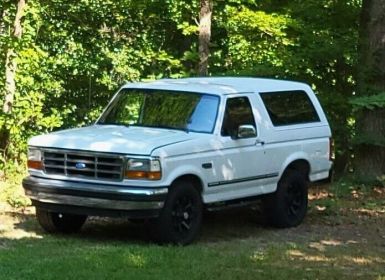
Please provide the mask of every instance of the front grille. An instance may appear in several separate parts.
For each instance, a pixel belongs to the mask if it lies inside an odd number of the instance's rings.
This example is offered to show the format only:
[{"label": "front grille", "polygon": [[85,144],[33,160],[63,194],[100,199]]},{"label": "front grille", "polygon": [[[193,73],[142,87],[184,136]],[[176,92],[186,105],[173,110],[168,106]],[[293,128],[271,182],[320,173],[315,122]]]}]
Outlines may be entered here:
[{"label": "front grille", "polygon": [[122,157],[117,156],[100,154],[78,151],[62,151],[58,150],[53,151],[49,150],[50,151],[43,151],[43,161],[44,171],[46,174],[57,175],[63,175],[69,177],[73,177],[89,179],[99,179],[119,181],[122,180],[123,166],[124,161]]}]

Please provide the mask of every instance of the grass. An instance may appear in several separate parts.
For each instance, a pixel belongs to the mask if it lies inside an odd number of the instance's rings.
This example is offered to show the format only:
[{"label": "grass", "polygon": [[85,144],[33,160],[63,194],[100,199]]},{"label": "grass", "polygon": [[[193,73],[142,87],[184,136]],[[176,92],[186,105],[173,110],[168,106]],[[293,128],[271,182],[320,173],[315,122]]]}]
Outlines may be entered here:
[{"label": "grass", "polygon": [[310,196],[310,207],[308,215],[303,224],[298,227],[289,229],[273,229],[263,225],[258,214],[250,210],[241,210],[212,213],[206,214],[201,238],[195,243],[187,247],[167,246],[159,246],[149,242],[146,226],[131,224],[119,219],[91,219],[79,234],[67,236],[46,234],[38,226],[33,215],[33,209],[27,208],[17,211],[7,208],[0,212],[0,279],[249,279],[366,279],[385,280],[385,190],[380,188],[365,192],[347,192],[338,196],[325,190],[319,190]]},{"label": "grass", "polygon": [[[187,279],[246,279],[287,278],[291,279],[342,278],[350,278],[352,260],[359,266],[371,264],[381,257],[373,255],[369,256],[350,256],[354,252],[346,252],[349,256],[331,251],[327,253],[317,254],[307,252],[301,248],[292,248],[292,244],[269,245],[263,250],[259,249],[257,245],[250,246],[249,242],[233,242],[229,244],[210,247],[195,245],[185,248],[136,245],[118,242],[101,243],[69,238],[46,238],[48,239],[33,242],[22,240],[7,250],[7,255],[2,254],[0,260],[2,265],[1,272],[3,279]],[[380,276],[379,265],[375,270],[359,272],[363,276]],[[335,263],[337,257],[342,259]]]}]

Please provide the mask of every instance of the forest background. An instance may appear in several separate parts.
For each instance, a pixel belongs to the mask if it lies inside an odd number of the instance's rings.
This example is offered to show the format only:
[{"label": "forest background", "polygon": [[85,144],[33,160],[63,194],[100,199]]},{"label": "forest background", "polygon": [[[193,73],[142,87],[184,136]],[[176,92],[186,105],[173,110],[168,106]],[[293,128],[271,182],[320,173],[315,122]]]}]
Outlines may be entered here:
[{"label": "forest background", "polygon": [[[385,163],[385,132],[384,115],[385,99],[383,73],[367,74],[366,67],[372,67],[366,63],[373,53],[367,52],[374,47],[365,44],[372,29],[374,34],[385,36],[384,30],[374,28],[385,22],[385,7],[381,0],[289,0],[229,0],[225,1],[143,0],[75,0],[1,0],[0,5],[0,146],[0,180],[19,184],[16,174],[25,174],[27,141],[31,136],[56,130],[92,124],[117,89],[127,81],[133,81],[196,76],[203,71],[200,67],[199,26],[202,16],[202,3],[210,5],[211,22],[210,26],[209,55],[205,72],[211,76],[253,76],[286,79],[307,82],[315,90],[326,112],[333,131],[335,146],[335,158],[334,171],[341,175],[358,174],[360,178],[385,183],[384,169]],[[380,47],[383,52],[377,65],[384,63],[384,41]]]}]

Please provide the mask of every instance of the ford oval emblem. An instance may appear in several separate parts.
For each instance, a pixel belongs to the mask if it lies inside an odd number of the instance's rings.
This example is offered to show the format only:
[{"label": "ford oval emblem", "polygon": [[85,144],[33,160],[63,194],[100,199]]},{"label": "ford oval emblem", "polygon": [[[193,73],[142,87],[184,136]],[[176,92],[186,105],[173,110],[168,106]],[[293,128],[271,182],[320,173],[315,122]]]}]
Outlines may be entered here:
[{"label": "ford oval emblem", "polygon": [[82,169],[86,168],[86,164],[82,162],[77,162],[75,166],[77,169]]}]

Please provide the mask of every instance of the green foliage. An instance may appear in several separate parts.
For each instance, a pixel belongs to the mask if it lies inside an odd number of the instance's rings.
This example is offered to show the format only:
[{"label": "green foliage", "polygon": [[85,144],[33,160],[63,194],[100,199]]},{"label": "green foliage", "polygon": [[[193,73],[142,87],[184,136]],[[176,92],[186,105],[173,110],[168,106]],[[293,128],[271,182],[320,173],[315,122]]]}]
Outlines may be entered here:
[{"label": "green foliage", "polygon": [[[48,1],[44,2],[32,0],[27,2],[27,7],[23,22],[23,35],[21,41],[12,41],[10,35],[16,10],[16,5],[12,1],[6,4],[7,16],[5,23],[7,32],[0,36],[0,48],[5,51],[0,52],[1,61],[5,61],[4,55],[9,48],[13,48],[17,54],[18,69],[16,78],[17,88],[12,114],[0,114],[0,127],[9,133],[9,141],[1,152],[0,165],[2,169],[13,162],[24,162],[27,139],[34,135],[48,132],[60,127],[64,128],[87,125],[96,119],[115,91],[125,82],[148,78],[152,79],[185,75],[186,71],[180,59],[176,58],[176,54],[183,55],[184,51],[175,48],[171,39],[174,35],[160,26],[170,26],[170,30],[177,30],[177,24],[173,22],[167,7],[160,7],[156,2],[142,1],[119,1]],[[1,92],[4,87],[4,75],[1,75],[0,84]],[[5,65],[1,62],[0,67],[1,74],[5,72]]]},{"label": "green foliage", "polygon": [[337,162],[335,167],[339,170],[343,170],[350,153],[349,149],[352,145],[353,130],[352,119],[352,105],[349,101],[356,87],[356,76],[355,67],[357,60],[358,22],[361,1],[328,1],[324,0],[294,1],[241,1],[233,1],[219,2],[214,7],[214,11],[212,52],[210,70],[215,75],[234,75],[263,76],[303,81],[310,84],[316,92],[326,112],[333,131],[333,135],[336,145]]},{"label": "green foliage", "polygon": [[[61,118],[65,115],[66,111],[62,109],[60,110],[47,104],[50,95],[57,94],[62,91],[61,85],[49,72],[41,71],[46,67],[51,67],[46,62],[49,55],[33,42],[37,34],[37,29],[42,24],[39,11],[34,2],[31,2],[26,10],[24,24],[22,41],[12,41],[9,37],[4,39],[3,44],[5,50],[13,47],[17,54],[17,62],[18,66],[16,80],[17,90],[13,107],[11,114],[4,114],[1,110],[0,115],[0,127],[4,131],[8,131],[9,139],[0,159],[0,167],[7,171],[6,161],[15,165],[25,162],[26,143],[28,138],[39,133],[47,132],[63,124]],[[11,8],[9,13],[14,12]]]},{"label": "green foliage", "polygon": [[363,109],[372,110],[376,108],[385,108],[385,92],[380,92],[382,93],[375,94],[373,95],[356,97],[351,99],[350,102],[353,106],[355,110],[359,110]]},{"label": "green foliage", "polygon": [[377,179],[381,184],[382,187],[385,188],[385,175],[381,175],[383,176],[379,176]]},{"label": "green foliage", "polygon": [[235,74],[242,73],[240,74],[271,76],[282,70],[281,68],[288,53],[288,46],[293,46],[295,43],[293,39],[288,37],[286,32],[289,25],[294,24],[288,15],[271,14],[261,11],[253,11],[245,7],[241,9],[229,6],[226,9],[228,20],[225,27],[228,35],[228,70]]},{"label": "green foliage", "polygon": [[[368,90],[372,95],[361,96],[355,97],[350,99],[350,103],[353,107],[353,112],[357,113],[357,116],[361,116],[361,118],[370,111],[376,110],[380,108],[385,108],[385,92],[379,92],[375,90]],[[380,147],[385,147],[385,140],[381,134],[381,130],[367,131],[362,130],[354,136],[353,141],[354,145],[362,145],[366,146],[370,145]],[[371,179],[375,179],[375,177]]]},{"label": "green foliage", "polygon": [[[198,61],[197,38],[199,15],[199,1],[164,1],[142,0],[136,1],[90,0],[76,1],[51,0],[45,1],[29,0],[23,22],[23,35],[21,40],[16,41],[10,36],[16,9],[16,2],[7,0],[0,3],[0,12],[6,11],[0,23],[0,93],[4,88],[5,56],[8,49],[13,48],[17,55],[18,69],[16,74],[17,90],[13,112],[9,115],[0,114],[0,127],[10,132],[10,141],[6,147],[0,147],[0,168],[25,160],[26,140],[32,136],[58,129],[87,125],[96,119],[115,91],[125,82],[142,80],[195,75]],[[358,16],[361,5],[360,0],[338,1],[323,0],[293,1],[263,0],[230,0],[226,1],[214,1],[212,28],[211,52],[209,71],[211,75],[236,75],[259,76],[293,79],[310,83],[318,93],[332,126],[338,155],[344,157],[351,145],[352,131],[351,119],[353,106],[364,103],[370,106],[378,106],[382,100],[373,98],[367,103],[361,99],[349,102],[355,87],[356,76],[354,69],[357,59]],[[1,95],[0,104],[4,101]]]},{"label": "green foliage", "polygon": [[365,134],[361,134],[363,135],[355,136],[352,141],[356,145],[362,144],[365,145],[371,145],[381,147],[385,147],[385,139],[378,137],[378,135]]},{"label": "green foliage", "polygon": [[5,181],[0,173],[0,202],[7,202],[11,207],[17,208],[24,207],[30,205],[30,200],[24,195],[24,191],[21,187],[21,183],[22,179],[26,174],[26,170],[24,164],[13,163],[15,164],[7,164],[5,172],[6,170],[8,177]]}]

